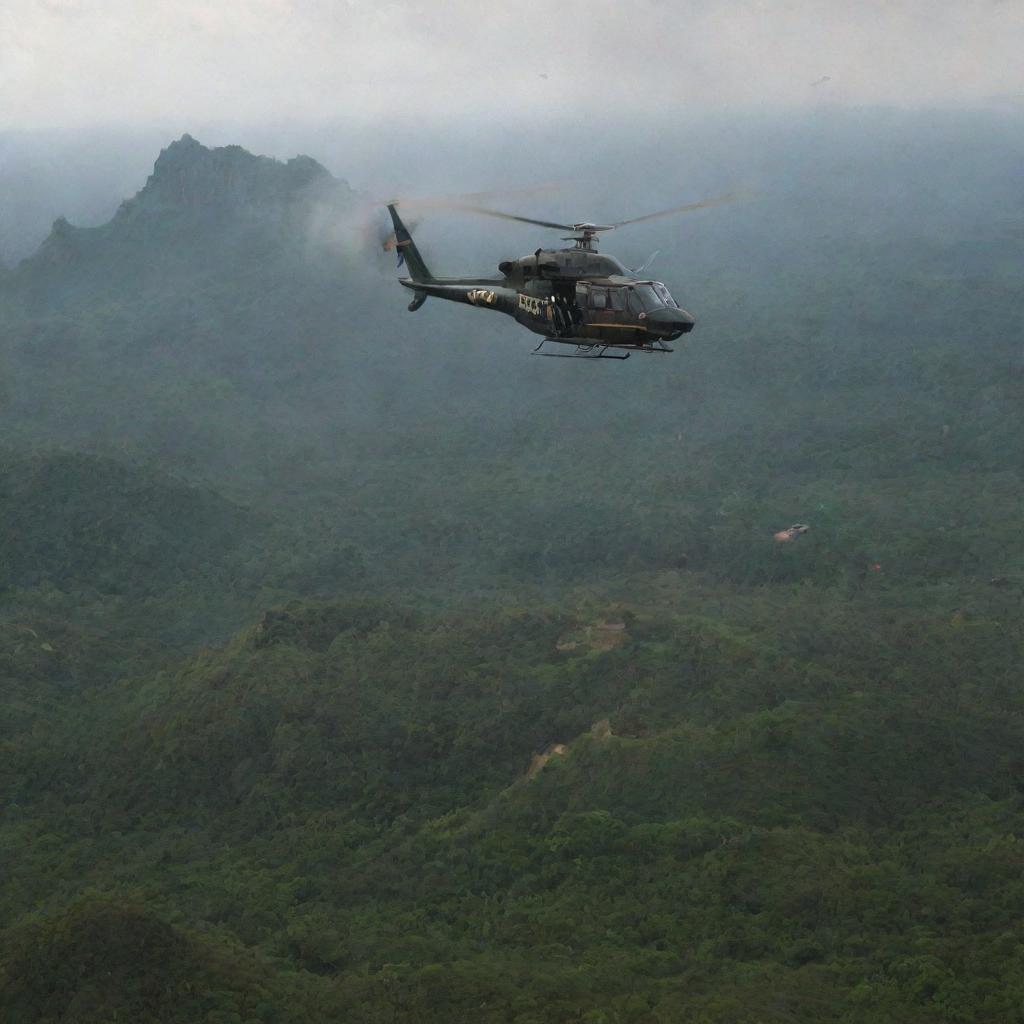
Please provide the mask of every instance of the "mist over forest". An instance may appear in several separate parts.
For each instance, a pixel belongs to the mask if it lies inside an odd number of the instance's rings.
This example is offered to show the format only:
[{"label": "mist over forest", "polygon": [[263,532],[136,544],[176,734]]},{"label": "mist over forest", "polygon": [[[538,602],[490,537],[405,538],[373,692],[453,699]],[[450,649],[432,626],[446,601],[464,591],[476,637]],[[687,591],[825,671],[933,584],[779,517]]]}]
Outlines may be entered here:
[{"label": "mist over forest", "polygon": [[[1024,1008],[1024,814],[1021,494],[1024,362],[1020,275],[1024,246],[1024,118],[1014,110],[819,107],[799,113],[668,116],[652,100],[642,116],[467,119],[221,123],[164,129],[0,132],[0,795],[0,1007],[10,1022],[162,1021],[545,1022],[1007,1022]],[[600,247],[635,268],[659,250],[650,271],[698,321],[673,352],[598,364],[530,355],[537,341],[510,319],[431,298],[413,314],[384,238],[383,202],[494,191],[484,205],[541,219],[613,221],[734,191],[738,201],[605,234]],[[559,244],[558,232],[427,206],[414,214],[416,242],[435,274],[498,276],[498,262]]]}]

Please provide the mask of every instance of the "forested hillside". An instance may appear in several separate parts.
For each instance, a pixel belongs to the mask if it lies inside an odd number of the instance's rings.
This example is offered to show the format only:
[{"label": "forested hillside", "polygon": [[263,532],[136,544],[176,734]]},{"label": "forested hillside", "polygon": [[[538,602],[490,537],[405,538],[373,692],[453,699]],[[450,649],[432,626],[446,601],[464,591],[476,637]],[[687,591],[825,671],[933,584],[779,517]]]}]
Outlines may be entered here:
[{"label": "forested hillside", "polygon": [[[1022,395],[1020,121],[910,116],[898,127],[787,125],[759,171],[789,184],[628,242],[663,250],[655,269],[699,323],[673,356],[594,364],[527,357],[532,343],[509,321],[434,301],[412,316],[367,223],[368,201],[307,156],[283,163],[182,138],[162,151],[147,182],[105,226],[82,229],[60,219],[36,254],[0,274],[0,513],[0,1006],[10,1022],[593,1022],[736,1024],[1010,1022],[1024,1014],[1024,730],[1021,496]],[[459,254],[440,245],[435,213],[416,232],[436,268],[476,259],[478,272],[553,239],[466,233]],[[810,529],[784,542],[773,535],[798,521]]]}]

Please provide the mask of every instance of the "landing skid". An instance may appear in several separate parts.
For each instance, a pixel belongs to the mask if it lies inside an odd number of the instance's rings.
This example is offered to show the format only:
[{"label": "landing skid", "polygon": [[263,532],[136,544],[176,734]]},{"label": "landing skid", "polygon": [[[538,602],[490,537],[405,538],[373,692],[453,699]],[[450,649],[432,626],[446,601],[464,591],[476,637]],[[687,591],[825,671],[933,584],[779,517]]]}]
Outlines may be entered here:
[{"label": "landing skid", "polygon": [[530,354],[539,354],[545,357],[555,358],[580,359],[609,359],[621,361],[629,358],[631,353],[627,352],[624,354],[608,354],[608,347],[602,347],[601,350],[595,353],[591,352],[589,348],[581,347],[572,353],[538,352],[537,348]]},{"label": "landing skid", "polygon": [[599,343],[591,344],[575,344],[575,351],[570,353],[556,352],[541,352],[542,347],[549,341],[564,345],[570,345],[574,343],[560,338],[543,338],[531,354],[540,354],[547,357],[577,359],[611,359],[621,361],[628,359],[633,351],[670,353],[672,349],[659,342],[656,347],[636,347],[620,355],[621,347]]}]

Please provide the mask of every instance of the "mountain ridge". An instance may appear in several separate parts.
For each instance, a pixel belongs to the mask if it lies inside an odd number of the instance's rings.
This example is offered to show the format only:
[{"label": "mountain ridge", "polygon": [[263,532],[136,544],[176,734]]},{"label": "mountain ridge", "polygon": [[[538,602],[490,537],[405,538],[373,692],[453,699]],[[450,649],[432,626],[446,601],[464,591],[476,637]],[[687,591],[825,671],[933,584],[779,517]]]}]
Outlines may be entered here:
[{"label": "mountain ridge", "polygon": [[299,200],[318,189],[330,189],[347,186],[311,157],[301,154],[284,161],[252,153],[241,146],[207,147],[186,133],[163,149],[156,159],[152,173],[136,196],[124,203],[115,218],[133,215],[137,207],[144,209],[162,206],[177,207],[197,207],[221,205],[244,206],[252,203]]},{"label": "mountain ridge", "polygon": [[[23,282],[41,269],[53,266],[87,271],[90,261],[116,259],[119,246],[158,236],[163,243],[191,248],[212,232],[257,226],[276,232],[291,226],[297,229],[316,207],[343,209],[357,198],[349,186],[310,156],[298,155],[285,161],[252,153],[238,145],[207,147],[186,133],[161,150],[145,183],[134,195],[124,200],[109,221],[96,226],[78,227],[59,215],[37,250],[14,266],[6,276],[10,283]],[[4,287],[5,277],[0,274],[0,288]]]}]

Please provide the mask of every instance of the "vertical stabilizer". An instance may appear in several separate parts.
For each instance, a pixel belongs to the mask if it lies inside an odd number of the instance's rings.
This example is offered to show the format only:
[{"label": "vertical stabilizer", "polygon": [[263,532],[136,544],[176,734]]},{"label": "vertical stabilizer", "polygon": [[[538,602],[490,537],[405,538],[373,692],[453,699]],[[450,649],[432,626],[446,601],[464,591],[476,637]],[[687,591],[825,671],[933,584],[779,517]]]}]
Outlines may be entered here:
[{"label": "vertical stabilizer", "polygon": [[404,261],[408,267],[413,282],[431,282],[433,278],[425,263],[408,230],[397,213],[396,206],[393,202],[387,206],[395,229],[395,245],[399,255],[399,266]]}]

